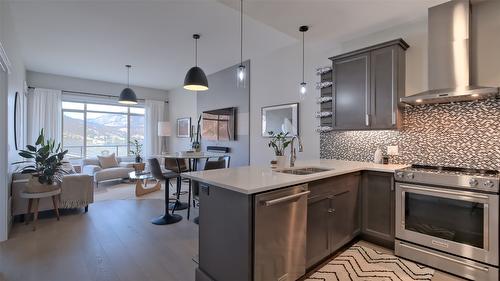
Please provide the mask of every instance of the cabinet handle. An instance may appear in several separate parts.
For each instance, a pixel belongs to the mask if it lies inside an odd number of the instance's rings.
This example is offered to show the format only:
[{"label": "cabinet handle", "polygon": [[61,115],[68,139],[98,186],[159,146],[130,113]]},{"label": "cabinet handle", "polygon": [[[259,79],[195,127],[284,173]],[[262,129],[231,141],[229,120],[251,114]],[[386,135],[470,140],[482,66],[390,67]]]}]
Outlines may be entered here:
[{"label": "cabinet handle", "polygon": [[328,208],[328,213],[334,213],[335,211],[335,209],[330,208],[329,210]]},{"label": "cabinet handle", "polygon": [[391,119],[393,127],[395,124],[396,126],[396,117],[395,98],[395,91],[394,87],[395,83],[394,83],[396,78],[397,79],[394,75],[394,68],[395,60],[394,53],[394,49],[392,49],[391,52],[392,63],[391,66],[391,76],[393,80],[391,86],[391,104],[392,114]]},{"label": "cabinet handle", "polygon": [[286,196],[271,200],[265,201],[262,203],[266,206],[271,206],[284,202],[290,201],[299,197],[306,195],[310,193],[310,191],[304,191],[299,193]]},{"label": "cabinet handle", "polygon": [[365,85],[365,113],[366,117],[365,118],[365,122],[366,126],[370,126],[370,117],[369,102],[369,68],[368,70],[369,65],[368,60],[370,58],[366,57],[366,62],[365,73],[366,78]]}]

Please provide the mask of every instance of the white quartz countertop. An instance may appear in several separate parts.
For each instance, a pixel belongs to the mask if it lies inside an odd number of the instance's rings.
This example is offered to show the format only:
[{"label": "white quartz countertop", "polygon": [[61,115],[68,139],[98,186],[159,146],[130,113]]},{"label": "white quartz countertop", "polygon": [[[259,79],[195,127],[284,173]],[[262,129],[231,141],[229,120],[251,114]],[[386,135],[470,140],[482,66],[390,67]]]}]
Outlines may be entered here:
[{"label": "white quartz countertop", "polygon": [[297,161],[293,169],[311,167],[329,169],[328,171],[305,175],[297,175],[281,173],[273,170],[269,167],[263,166],[248,166],[216,170],[200,171],[184,173],[181,176],[194,180],[245,194],[253,194],[272,190],[283,187],[295,185],[326,178],[349,173],[366,170],[370,171],[389,172],[391,173],[398,169],[405,167],[407,165],[400,165],[390,164],[388,165],[363,162],[337,160],[317,159],[319,160]]}]

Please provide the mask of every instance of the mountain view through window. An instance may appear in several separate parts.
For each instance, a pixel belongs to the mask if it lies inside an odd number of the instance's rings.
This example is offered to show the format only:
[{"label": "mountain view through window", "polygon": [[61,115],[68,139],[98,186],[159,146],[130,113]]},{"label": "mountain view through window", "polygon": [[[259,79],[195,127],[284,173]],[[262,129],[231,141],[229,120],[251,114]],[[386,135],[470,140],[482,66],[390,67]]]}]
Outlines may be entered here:
[{"label": "mountain view through window", "polygon": [[90,104],[67,102],[63,102],[63,147],[68,150],[69,157],[74,158],[94,157],[98,155],[107,155],[113,153],[118,156],[128,156],[130,149],[130,141],[137,140],[142,144],[144,140],[144,108],[106,105],[102,104]]}]

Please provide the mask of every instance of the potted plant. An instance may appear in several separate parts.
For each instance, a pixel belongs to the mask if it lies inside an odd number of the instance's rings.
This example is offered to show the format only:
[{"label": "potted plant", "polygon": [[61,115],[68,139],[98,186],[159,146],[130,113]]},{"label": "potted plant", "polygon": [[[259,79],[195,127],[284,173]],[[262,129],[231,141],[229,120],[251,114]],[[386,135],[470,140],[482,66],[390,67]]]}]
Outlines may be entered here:
[{"label": "potted plant", "polygon": [[48,192],[59,188],[58,184],[62,181],[63,175],[67,173],[62,166],[63,165],[62,160],[68,151],[66,150],[62,151],[61,144],[55,145],[55,140],[50,139],[46,140],[42,129],[36,141],[35,145],[27,145],[25,150],[20,150],[19,155],[28,160],[15,163],[15,164],[26,163],[32,163],[20,169],[22,173],[28,173],[32,175],[27,186],[26,192],[31,193],[35,193]]},{"label": "potted plant", "polygon": [[277,163],[277,167],[280,168],[284,167],[286,165],[286,161],[285,150],[291,142],[291,141],[288,137],[287,139],[288,133],[289,132],[285,133],[281,132],[277,134],[270,130],[269,134],[271,137],[270,142],[269,140],[268,146],[274,150],[275,155],[275,159]]},{"label": "potted plant", "polygon": [[143,144],[141,144],[137,139],[133,139],[135,140],[129,142],[132,147],[132,148],[130,151],[131,154],[135,156],[135,162],[137,163],[141,163],[142,161],[141,153],[142,153]]},{"label": "potted plant", "polygon": [[200,115],[198,120],[196,129],[196,133],[193,132],[191,140],[192,142],[192,149],[196,152],[200,152],[201,150],[201,131],[200,133],[201,128],[200,124],[202,116]]}]

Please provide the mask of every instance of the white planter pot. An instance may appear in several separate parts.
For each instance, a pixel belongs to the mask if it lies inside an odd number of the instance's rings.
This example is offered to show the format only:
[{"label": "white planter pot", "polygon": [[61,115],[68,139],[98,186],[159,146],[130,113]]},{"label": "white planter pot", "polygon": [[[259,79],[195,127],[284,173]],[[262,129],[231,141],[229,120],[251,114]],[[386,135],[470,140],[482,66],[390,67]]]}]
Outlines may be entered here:
[{"label": "white planter pot", "polygon": [[287,159],[288,159],[287,156],[275,156],[275,160],[277,161],[277,165],[276,165],[278,169],[284,168],[286,167]]},{"label": "white planter pot", "polygon": [[52,184],[52,185],[43,184],[39,183],[37,178],[32,176],[30,178],[26,188],[25,192],[30,193],[43,193],[48,192],[59,189],[59,187],[57,183]]}]

